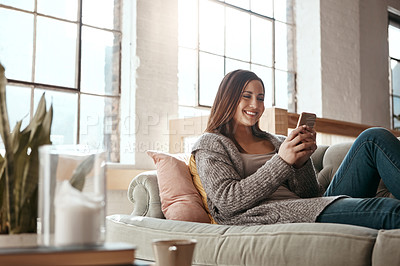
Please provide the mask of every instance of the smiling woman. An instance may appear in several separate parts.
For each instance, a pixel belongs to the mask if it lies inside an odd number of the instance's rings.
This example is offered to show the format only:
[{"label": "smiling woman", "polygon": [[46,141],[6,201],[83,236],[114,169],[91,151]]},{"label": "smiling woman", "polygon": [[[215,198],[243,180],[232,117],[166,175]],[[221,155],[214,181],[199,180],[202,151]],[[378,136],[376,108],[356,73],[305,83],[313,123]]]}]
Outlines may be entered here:
[{"label": "smiling woman", "polygon": [[[243,88],[252,81],[258,81],[257,88],[260,90],[259,93],[264,93],[264,86],[262,80],[252,72],[243,70],[236,70],[226,75],[220,84],[219,89],[215,98],[214,104],[211,110],[210,116],[206,130],[206,132],[213,132],[217,131],[230,134],[233,123],[232,119],[235,114],[240,99],[250,93],[243,94]],[[255,124],[258,128],[258,123]]]},{"label": "smiling woman", "polygon": [[257,80],[249,81],[244,89],[236,111],[234,117],[234,121],[238,124],[235,126],[239,126],[239,124],[250,126],[254,125],[259,119],[264,111],[265,107],[264,106],[264,90],[263,86],[261,82]]},{"label": "smiling woman", "polygon": [[377,229],[400,229],[400,200],[388,198],[374,198],[381,179],[396,198],[400,198],[400,188],[398,181],[400,174],[400,141],[389,131],[382,128],[373,128],[366,130],[358,136],[325,192],[322,185],[318,181],[311,157],[316,149],[316,130],[308,125],[301,125],[294,129],[287,137],[276,135],[260,130],[258,123],[264,109],[264,87],[262,81],[252,72],[244,70],[236,70],[227,74],[222,81],[212,108],[206,131],[193,146],[192,153],[196,162],[197,171],[207,197],[207,205],[213,219],[219,224],[249,225],[262,224],[315,222],[359,225]]}]

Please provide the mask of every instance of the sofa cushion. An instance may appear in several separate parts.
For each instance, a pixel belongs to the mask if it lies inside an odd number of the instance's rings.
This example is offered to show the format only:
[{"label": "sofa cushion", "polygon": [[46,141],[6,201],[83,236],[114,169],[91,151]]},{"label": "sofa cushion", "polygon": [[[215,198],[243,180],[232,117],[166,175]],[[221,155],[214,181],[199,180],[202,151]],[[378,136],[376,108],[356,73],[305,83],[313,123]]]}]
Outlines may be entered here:
[{"label": "sofa cushion", "polygon": [[166,219],[197,222],[210,223],[209,217],[205,210],[201,197],[193,184],[191,175],[187,164],[189,159],[189,155],[183,154],[173,154],[175,155],[157,151],[147,151],[147,153],[153,160],[157,169],[157,177],[162,211]]},{"label": "sofa cushion", "polygon": [[352,142],[344,142],[337,144],[333,145],[327,148],[323,156],[321,157],[322,161],[322,168],[317,177],[319,182],[326,191],[334,175],[338,169],[341,163],[346,155],[352,144]]},{"label": "sofa cushion", "polygon": [[193,181],[193,183],[200,195],[206,211],[209,217],[212,224],[217,224],[215,220],[213,218],[209,211],[207,200],[207,195],[203,187],[201,180],[197,171],[196,163],[195,158],[192,154],[189,161],[189,168]]},{"label": "sofa cushion", "polygon": [[334,174],[342,162],[347,153],[352,145],[352,142],[343,142],[345,143],[341,143],[330,146],[326,151],[323,157],[323,167],[330,166],[332,166],[334,170],[333,174]]},{"label": "sofa cushion", "polygon": [[400,244],[400,228],[395,230],[380,230],[377,237],[372,258],[372,265],[375,266],[399,265],[400,259],[400,254],[399,250]]},{"label": "sofa cushion", "polygon": [[323,167],[323,158],[325,153],[329,146],[325,145],[318,145],[318,146],[314,153],[312,154],[311,158],[313,162],[313,164],[317,173],[321,171]]},{"label": "sofa cushion", "polygon": [[379,231],[363,227],[339,224],[317,223],[304,223],[246,226],[234,226],[175,221],[155,218],[124,215],[113,215],[107,217],[107,241],[114,242],[126,242],[134,244],[138,247],[136,254],[137,259],[154,260],[151,243],[155,239],[196,239],[197,243],[194,254],[193,265],[309,265],[327,266],[334,265],[370,265],[376,236]]},{"label": "sofa cushion", "polygon": [[[346,155],[352,145],[352,142],[345,142],[337,144],[327,147],[322,147],[327,150],[323,153],[318,154],[312,159],[322,158],[322,166],[321,170],[318,174],[318,181],[326,190],[329,185],[332,179]],[[389,191],[385,185],[381,179],[376,193],[376,197],[388,197],[395,198]],[[317,167],[314,161],[314,165]],[[315,151],[317,152],[319,148]]]}]

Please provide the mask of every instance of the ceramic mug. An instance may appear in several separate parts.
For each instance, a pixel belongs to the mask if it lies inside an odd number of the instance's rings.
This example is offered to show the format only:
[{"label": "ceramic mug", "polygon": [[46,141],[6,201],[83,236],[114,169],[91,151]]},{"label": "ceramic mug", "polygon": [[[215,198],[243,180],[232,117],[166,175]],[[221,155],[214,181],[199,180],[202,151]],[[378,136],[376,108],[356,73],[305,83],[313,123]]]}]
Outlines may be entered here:
[{"label": "ceramic mug", "polygon": [[174,240],[154,240],[152,244],[153,250],[155,256],[156,266],[192,266],[192,260],[195,246],[197,242],[195,239],[176,239]]}]

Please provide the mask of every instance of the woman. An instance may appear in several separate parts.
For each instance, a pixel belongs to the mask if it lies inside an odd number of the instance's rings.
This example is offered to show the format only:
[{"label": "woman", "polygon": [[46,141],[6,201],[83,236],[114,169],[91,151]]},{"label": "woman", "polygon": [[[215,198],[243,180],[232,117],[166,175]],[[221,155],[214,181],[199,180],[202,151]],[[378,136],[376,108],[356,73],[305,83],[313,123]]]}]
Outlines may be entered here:
[{"label": "woman", "polygon": [[325,193],[317,180],[315,171],[310,157],[316,149],[316,134],[314,129],[303,126],[294,129],[287,138],[271,134],[260,130],[258,122],[264,110],[264,85],[260,78],[250,71],[237,70],[227,74],[221,83],[212,108],[205,134],[195,143],[193,150],[199,175],[207,195],[208,206],[213,217],[220,224],[260,224],[316,222],[344,223],[379,229],[400,228],[400,200],[385,198],[373,198],[381,178],[395,197],[400,198],[400,143],[389,131],[379,128],[366,130],[356,140]]}]

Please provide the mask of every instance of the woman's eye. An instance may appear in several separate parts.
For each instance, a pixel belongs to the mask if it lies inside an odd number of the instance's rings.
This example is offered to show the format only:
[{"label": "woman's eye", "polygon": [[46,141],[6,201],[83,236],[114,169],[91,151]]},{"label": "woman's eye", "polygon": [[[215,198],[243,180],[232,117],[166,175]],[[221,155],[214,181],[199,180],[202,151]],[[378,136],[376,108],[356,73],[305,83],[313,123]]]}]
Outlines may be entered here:
[{"label": "woman's eye", "polygon": [[249,95],[243,95],[244,98],[251,98],[251,96]]},{"label": "woman's eye", "polygon": [[264,98],[258,98],[258,100],[264,102]]}]

